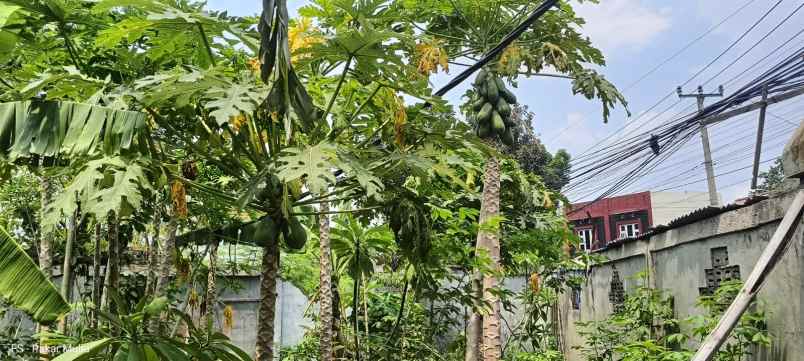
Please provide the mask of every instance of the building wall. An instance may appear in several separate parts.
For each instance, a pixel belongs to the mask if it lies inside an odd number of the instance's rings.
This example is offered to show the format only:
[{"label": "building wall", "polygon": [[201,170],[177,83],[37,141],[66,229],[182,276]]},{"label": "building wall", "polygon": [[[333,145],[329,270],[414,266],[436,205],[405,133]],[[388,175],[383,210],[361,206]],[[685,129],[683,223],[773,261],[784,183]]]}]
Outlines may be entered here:
[{"label": "building wall", "polygon": [[573,204],[571,208],[567,210],[567,217],[574,224],[602,218],[603,229],[596,229],[596,233],[599,238],[597,243],[593,245],[593,249],[604,248],[607,242],[618,238],[616,234],[619,232],[616,228],[616,222],[613,217],[620,214],[631,213],[642,213],[634,217],[642,219],[640,230],[643,231],[653,224],[651,192],[642,192],[632,194],[602,199],[589,205],[588,201],[584,203]]},{"label": "building wall", "polygon": [[709,206],[709,197],[708,192],[651,192],[650,196],[652,205],[653,222],[653,226],[666,225],[672,220],[689,213],[695,210]]},{"label": "building wall", "polygon": [[[779,196],[655,235],[645,240],[629,242],[610,247],[599,254],[609,261],[590,269],[585,285],[581,290],[581,308],[573,311],[570,296],[563,294],[559,309],[562,330],[565,336],[564,347],[568,361],[582,361],[574,347],[583,344],[575,322],[605,319],[614,310],[610,298],[613,270],[618,271],[626,293],[633,291],[636,286],[632,278],[638,273],[645,271],[650,275],[649,283],[673,295],[676,318],[683,319],[703,312],[695,305],[701,289],[707,285],[707,271],[716,263],[739,270],[739,277],[744,281],[750,273],[792,200],[794,193],[787,193]],[[759,296],[759,304],[767,313],[769,328],[777,348],[789,357],[780,361],[797,361],[804,350],[803,317],[800,306],[804,298],[804,284],[802,260],[804,225],[800,223],[792,241],[792,246],[768,278]],[[765,353],[760,353],[751,360],[772,361]],[[728,259],[723,254],[724,247],[728,254]]]}]

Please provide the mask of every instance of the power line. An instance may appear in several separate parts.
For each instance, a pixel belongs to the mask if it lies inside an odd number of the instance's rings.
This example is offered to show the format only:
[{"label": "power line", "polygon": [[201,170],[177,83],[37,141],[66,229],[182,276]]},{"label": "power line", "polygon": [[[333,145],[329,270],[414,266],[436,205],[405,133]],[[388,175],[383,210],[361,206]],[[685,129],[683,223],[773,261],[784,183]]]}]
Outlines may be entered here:
[{"label": "power line", "polygon": [[726,22],[731,19],[756,0],[749,0],[714,26],[710,28],[696,38],[691,41],[672,55],[654,67],[624,89],[623,92],[626,92],[655,72],[660,68],[676,58],[698,42],[717,29]]},{"label": "power line", "polygon": [[[719,60],[744,38],[769,15],[774,11],[783,0],[779,0],[756,21],[723,51],[711,61],[687,80],[681,84],[682,87],[686,85],[696,78]],[[614,132],[582,153],[581,157],[608,139],[614,134],[621,131],[629,124],[641,118],[641,116],[626,124]],[[652,106],[648,110],[642,114],[649,112],[657,106],[674,95],[675,91],[671,91]],[[673,106],[681,102],[679,101],[673,104]],[[643,127],[640,124],[637,129]]]},{"label": "power line", "polygon": [[542,4],[533,11],[530,15],[499,42],[495,47],[490,50],[478,61],[463,71],[440,89],[433,94],[441,97],[471,76],[475,72],[497,57],[501,52],[518,38],[526,31],[543,15],[551,8],[558,4],[558,0],[545,0]]}]

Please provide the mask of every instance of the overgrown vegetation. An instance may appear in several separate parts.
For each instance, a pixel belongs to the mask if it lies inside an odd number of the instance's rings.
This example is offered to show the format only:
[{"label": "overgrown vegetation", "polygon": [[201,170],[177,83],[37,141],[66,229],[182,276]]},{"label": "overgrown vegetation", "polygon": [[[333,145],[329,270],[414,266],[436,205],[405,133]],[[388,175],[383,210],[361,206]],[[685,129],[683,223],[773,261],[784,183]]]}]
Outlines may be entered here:
[{"label": "overgrown vegetation", "polygon": [[[585,345],[577,347],[578,352],[588,361],[660,360],[690,360],[696,350],[693,346],[699,344],[714,329],[723,313],[740,290],[742,284],[738,281],[729,281],[723,283],[712,295],[699,297],[697,305],[704,313],[684,319],[676,318],[673,305],[673,298],[664,291],[647,287],[643,284],[626,296],[622,307],[605,320],[587,322],[579,324],[582,328],[581,334],[586,340]],[[734,361],[743,360],[761,347],[770,347],[771,341],[765,322],[766,318],[760,306],[743,315],[733,331],[732,336],[713,358],[718,361]]]},{"label": "overgrown vegetation", "polygon": [[[551,156],[533,133],[534,116],[516,102],[516,85],[549,68],[572,78],[572,92],[600,102],[606,120],[612,107],[626,104],[622,94],[594,69],[605,64],[603,55],[578,30],[584,24],[567,1],[546,14],[482,71],[492,82],[466,93],[466,103],[456,107],[433,95],[431,76],[482,56],[537,6],[531,1],[473,1],[313,0],[291,16],[285,0],[264,0],[258,16],[239,17],[206,9],[204,3],[188,0],[0,0],[0,159],[2,224],[12,233],[1,237],[0,258],[4,265],[0,294],[39,323],[35,341],[53,360],[272,360],[277,353],[287,360],[410,360],[479,359],[476,350],[485,349],[485,360],[552,360],[559,357],[547,314],[560,292],[577,281],[563,271],[587,267],[589,255],[567,252],[578,242],[558,210],[569,171],[569,156],[562,150]],[[274,343],[277,285],[280,276],[296,285],[315,305],[307,314],[317,322],[300,345],[280,351]],[[220,300],[221,293],[241,287],[233,278],[260,275],[260,294],[254,354],[246,353],[227,339],[236,319],[233,306]],[[466,110],[478,95],[497,101],[489,115],[496,132],[480,132]],[[512,326],[514,337],[502,345],[500,313],[515,306],[529,316]],[[499,281],[514,275],[530,277],[530,286],[521,294],[506,292]],[[464,312],[472,315],[473,333],[463,333]],[[499,91],[505,89],[506,103],[499,103]],[[28,352],[13,357],[37,358]]]}]

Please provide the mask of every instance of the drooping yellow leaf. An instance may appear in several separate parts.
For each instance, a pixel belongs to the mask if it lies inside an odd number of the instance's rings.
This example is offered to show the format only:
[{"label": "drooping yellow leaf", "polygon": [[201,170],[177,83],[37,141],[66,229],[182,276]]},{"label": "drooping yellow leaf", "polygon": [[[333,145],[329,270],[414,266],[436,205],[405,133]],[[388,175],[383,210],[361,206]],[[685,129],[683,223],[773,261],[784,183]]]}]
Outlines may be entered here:
[{"label": "drooping yellow leaf", "polygon": [[171,186],[171,196],[173,207],[174,212],[177,217],[181,218],[185,218],[188,214],[186,198],[186,191],[183,183],[179,180],[174,180]]},{"label": "drooping yellow leaf", "polygon": [[223,329],[224,333],[228,335],[231,334],[234,324],[234,311],[232,305],[226,305],[223,311]]}]

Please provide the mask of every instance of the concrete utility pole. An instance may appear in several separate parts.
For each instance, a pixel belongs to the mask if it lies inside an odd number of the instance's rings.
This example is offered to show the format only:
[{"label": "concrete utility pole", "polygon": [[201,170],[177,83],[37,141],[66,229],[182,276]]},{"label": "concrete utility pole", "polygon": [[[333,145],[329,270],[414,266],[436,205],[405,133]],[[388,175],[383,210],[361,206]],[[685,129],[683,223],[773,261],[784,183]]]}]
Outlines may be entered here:
[{"label": "concrete utility pole", "polygon": [[761,154],[763,138],[766,113],[768,103],[767,100],[767,86],[763,87],[761,108],[760,108],[758,124],[754,159],[751,184],[751,193],[755,192],[757,188],[758,175],[759,171],[759,166]]},{"label": "concrete utility pole", "polygon": [[[716,207],[720,206],[719,202],[715,180],[715,177],[711,155],[709,136],[706,124],[702,119],[700,123],[701,127],[701,133],[704,155],[704,163],[707,176],[708,188],[711,206]],[[696,93],[683,94],[680,85],[677,89],[678,96],[681,98],[696,98],[699,114],[703,113],[705,97],[723,97],[723,86],[721,85],[718,89],[718,93],[704,93],[702,87],[698,86]]]}]

